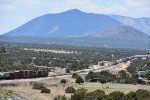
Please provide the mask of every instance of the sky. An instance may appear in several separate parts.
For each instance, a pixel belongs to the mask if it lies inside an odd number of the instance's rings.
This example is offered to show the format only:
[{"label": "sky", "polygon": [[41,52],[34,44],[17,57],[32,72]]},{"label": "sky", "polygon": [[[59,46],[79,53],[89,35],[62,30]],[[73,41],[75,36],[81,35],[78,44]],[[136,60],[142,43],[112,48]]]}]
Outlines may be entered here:
[{"label": "sky", "polygon": [[67,10],[74,9],[78,9],[85,12],[95,13],[102,14],[114,14],[126,16],[135,17],[135,18],[146,17],[150,18],[150,0],[0,0],[0,34],[6,33],[7,32],[11,30],[20,26],[36,17],[46,14],[51,13],[59,13]]}]

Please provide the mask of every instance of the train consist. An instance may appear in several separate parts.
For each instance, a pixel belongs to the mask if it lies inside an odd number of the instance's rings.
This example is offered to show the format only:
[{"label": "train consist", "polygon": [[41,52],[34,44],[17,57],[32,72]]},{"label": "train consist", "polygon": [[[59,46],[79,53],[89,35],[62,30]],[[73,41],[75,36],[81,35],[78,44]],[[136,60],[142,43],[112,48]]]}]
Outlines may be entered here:
[{"label": "train consist", "polygon": [[43,77],[47,77],[48,75],[48,71],[46,70],[40,70],[36,71],[28,70],[20,70],[22,71],[18,71],[6,72],[0,72],[0,80],[5,79],[20,79],[33,78]]}]

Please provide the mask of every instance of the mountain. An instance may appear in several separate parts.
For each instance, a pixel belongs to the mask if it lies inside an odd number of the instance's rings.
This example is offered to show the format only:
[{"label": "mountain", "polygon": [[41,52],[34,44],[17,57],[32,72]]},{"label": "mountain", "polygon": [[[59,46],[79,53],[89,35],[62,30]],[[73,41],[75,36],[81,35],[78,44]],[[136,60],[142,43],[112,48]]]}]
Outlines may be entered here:
[{"label": "mountain", "polygon": [[143,49],[149,49],[150,51],[150,35],[148,35],[150,31],[150,23],[149,18],[135,18],[127,17],[116,15],[106,15],[102,14],[86,13],[76,9],[72,9],[74,10],[69,10],[61,13],[53,14],[47,14],[36,18],[17,28],[1,36],[0,37],[0,42],[14,42],[25,43],[46,44],[51,44],[81,46],[99,47],[118,48],[122,48]]},{"label": "mountain", "polygon": [[74,10],[71,10],[56,14],[47,14],[36,18],[21,26],[3,35],[8,36],[30,36],[47,37],[64,37],[81,36],[85,36],[98,32],[122,25],[122,23],[107,15],[90,13],[86,13],[76,9],[72,9]]},{"label": "mountain", "polygon": [[111,17],[117,20],[123,24],[127,26],[129,26],[134,27],[134,28],[143,32],[149,35],[150,35],[150,18],[135,18],[123,16],[115,15],[108,15]]},{"label": "mountain", "polygon": [[96,37],[113,37],[124,38],[137,39],[141,39],[145,40],[149,39],[150,36],[134,28],[130,26],[118,26],[120,27],[116,27],[111,29],[96,33],[96,34],[93,35]]}]

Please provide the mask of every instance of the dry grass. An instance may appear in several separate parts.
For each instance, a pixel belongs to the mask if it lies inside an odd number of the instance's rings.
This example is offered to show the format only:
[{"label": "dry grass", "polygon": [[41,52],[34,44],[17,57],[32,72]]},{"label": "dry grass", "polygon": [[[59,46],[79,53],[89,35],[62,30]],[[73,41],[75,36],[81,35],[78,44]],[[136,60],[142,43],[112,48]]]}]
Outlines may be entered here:
[{"label": "dry grass", "polygon": [[73,84],[71,85],[73,86],[77,89],[80,88],[84,88],[88,90],[89,92],[99,89],[103,90],[107,93],[105,94],[108,94],[114,91],[120,91],[126,93],[130,92],[131,91],[135,91],[139,89],[141,89],[150,90],[150,86],[148,85],[137,85],[125,84],[111,83],[107,83],[103,85],[100,83],[85,83],[81,85]]},{"label": "dry grass", "polygon": [[43,94],[39,92],[41,91],[37,90],[33,90],[31,85],[21,86],[17,86],[5,87],[6,90],[10,90],[15,92],[17,94],[21,95],[21,96],[29,98],[29,100],[52,100],[55,96],[60,95],[64,95],[69,98],[72,95],[70,94],[65,93],[65,89],[69,86],[72,86],[77,89],[82,88],[84,88],[88,90],[89,92],[92,91],[99,89],[104,90],[108,95],[110,92],[117,91],[121,91],[125,93],[127,93],[131,91],[135,91],[139,89],[143,89],[150,90],[150,85],[137,85],[125,84],[111,83],[107,83],[103,85],[100,83],[84,83],[80,85],[73,82],[76,81],[70,77],[64,77],[64,79],[66,79],[68,81],[66,85],[60,83],[60,80],[63,78],[57,78],[51,79],[40,81],[41,82],[46,84],[46,87],[50,89],[51,90],[51,94]]}]

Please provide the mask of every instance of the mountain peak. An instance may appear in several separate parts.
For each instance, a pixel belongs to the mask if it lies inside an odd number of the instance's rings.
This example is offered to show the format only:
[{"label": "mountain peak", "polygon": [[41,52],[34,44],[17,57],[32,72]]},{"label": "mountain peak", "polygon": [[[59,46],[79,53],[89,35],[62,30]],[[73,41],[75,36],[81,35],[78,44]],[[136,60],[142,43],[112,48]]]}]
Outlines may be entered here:
[{"label": "mountain peak", "polygon": [[90,34],[98,32],[122,25],[123,24],[106,15],[92,14],[92,13],[90,14],[83,12],[77,9],[73,9],[61,13],[55,14],[49,14],[38,17],[19,27],[3,35],[12,36],[27,36],[52,37],[56,37],[81,36],[87,36]]},{"label": "mountain peak", "polygon": [[83,13],[81,10],[77,9],[70,9],[72,10],[68,10],[62,13],[76,13],[74,14],[79,13]]},{"label": "mountain peak", "polygon": [[72,9],[67,11],[74,12],[83,12],[81,10],[77,9]]}]

